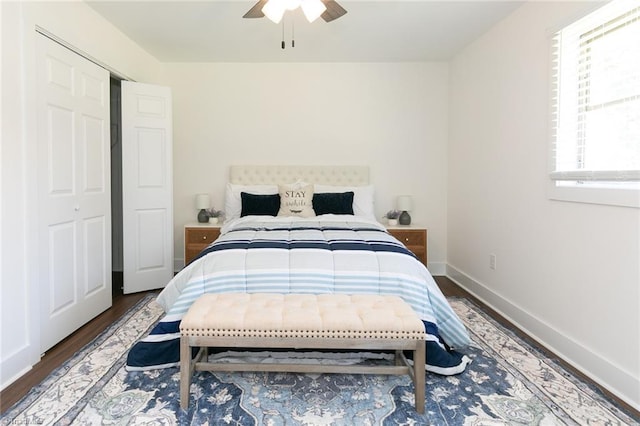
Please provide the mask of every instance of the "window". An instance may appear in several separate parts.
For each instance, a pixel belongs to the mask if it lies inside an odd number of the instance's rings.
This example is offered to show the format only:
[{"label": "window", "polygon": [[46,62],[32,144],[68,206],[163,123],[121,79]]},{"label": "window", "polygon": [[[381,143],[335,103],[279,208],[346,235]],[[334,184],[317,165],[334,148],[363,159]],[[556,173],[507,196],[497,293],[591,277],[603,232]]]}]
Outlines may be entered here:
[{"label": "window", "polygon": [[552,50],[552,135],[551,166],[552,198],[640,207],[640,5],[637,0],[615,0],[554,34]]}]

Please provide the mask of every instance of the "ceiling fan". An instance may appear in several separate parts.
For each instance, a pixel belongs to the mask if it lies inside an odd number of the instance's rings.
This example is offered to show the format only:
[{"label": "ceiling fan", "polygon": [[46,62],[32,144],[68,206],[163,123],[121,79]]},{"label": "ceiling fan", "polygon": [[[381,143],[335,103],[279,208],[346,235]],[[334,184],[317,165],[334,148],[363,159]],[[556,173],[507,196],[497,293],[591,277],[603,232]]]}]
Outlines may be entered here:
[{"label": "ceiling fan", "polygon": [[261,18],[266,16],[275,23],[279,23],[286,11],[295,9],[300,6],[310,23],[321,16],[326,22],[330,22],[344,15],[348,12],[334,0],[259,0],[242,18]]}]

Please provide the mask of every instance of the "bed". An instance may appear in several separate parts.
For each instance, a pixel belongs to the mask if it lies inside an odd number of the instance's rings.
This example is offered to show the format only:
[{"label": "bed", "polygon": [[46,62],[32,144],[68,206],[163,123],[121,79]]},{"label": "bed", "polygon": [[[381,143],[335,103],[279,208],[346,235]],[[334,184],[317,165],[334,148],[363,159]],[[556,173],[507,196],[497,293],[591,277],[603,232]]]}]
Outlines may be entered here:
[{"label": "bed", "polygon": [[257,292],[315,294],[330,293],[399,295],[412,307],[424,323],[427,334],[427,371],[449,375],[462,373],[470,360],[461,352],[470,342],[466,329],[450,306],[427,269],[403,244],[392,236],[376,221],[373,205],[373,187],[369,185],[368,168],[364,166],[231,166],[225,197],[226,220],[221,230],[221,236],[204,250],[169,282],[156,299],[167,313],[147,336],[134,345],[128,355],[126,367],[129,371],[174,367],[179,365],[179,322],[194,301],[204,293]]}]

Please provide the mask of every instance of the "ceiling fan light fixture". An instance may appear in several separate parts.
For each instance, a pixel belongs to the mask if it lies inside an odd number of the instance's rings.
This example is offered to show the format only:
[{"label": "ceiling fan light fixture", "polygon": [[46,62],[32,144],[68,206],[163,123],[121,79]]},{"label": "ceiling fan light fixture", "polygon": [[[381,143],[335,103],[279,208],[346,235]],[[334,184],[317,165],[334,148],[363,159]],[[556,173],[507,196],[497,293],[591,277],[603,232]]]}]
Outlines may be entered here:
[{"label": "ceiling fan light fixture", "polygon": [[341,17],[348,12],[334,0],[258,0],[243,16],[243,18],[261,18],[266,16],[273,22],[277,24],[282,20],[287,10],[294,10],[299,7],[301,7],[308,21],[311,22],[315,21],[319,16],[326,22],[330,22]]},{"label": "ceiling fan light fixture", "polygon": [[301,4],[302,0],[283,0],[286,5],[286,9],[290,11],[292,11],[298,8]]},{"label": "ceiling fan light fixture", "polygon": [[325,12],[327,8],[321,0],[301,0],[300,3],[304,14],[307,19],[310,23],[313,22]]},{"label": "ceiling fan light fixture", "polygon": [[281,21],[286,11],[291,11],[301,7],[305,16],[309,22],[313,22],[324,13],[327,9],[322,0],[268,0],[264,5],[261,10],[264,15],[273,22],[277,24]]},{"label": "ceiling fan light fixture", "polygon": [[288,7],[288,0],[269,0],[261,9],[265,16],[273,22],[277,24],[282,20],[284,14]]}]

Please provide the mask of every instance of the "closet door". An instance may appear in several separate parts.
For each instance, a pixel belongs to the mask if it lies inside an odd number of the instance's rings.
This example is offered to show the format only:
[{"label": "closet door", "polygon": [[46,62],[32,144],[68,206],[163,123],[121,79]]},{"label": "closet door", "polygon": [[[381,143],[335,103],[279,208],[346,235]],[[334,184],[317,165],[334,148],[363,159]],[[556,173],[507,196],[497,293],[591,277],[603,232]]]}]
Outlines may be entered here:
[{"label": "closet door", "polygon": [[41,298],[41,351],[45,351],[87,322],[111,306],[111,224],[110,209],[109,72],[44,36],[37,35],[37,100],[38,122],[37,130],[38,218],[39,247],[37,252],[41,294],[33,296]]},{"label": "closet door", "polygon": [[172,180],[172,101],[170,88],[147,84],[123,81],[121,86],[122,106],[122,137],[123,223],[123,285],[125,294],[164,287],[173,276],[173,203]]}]

